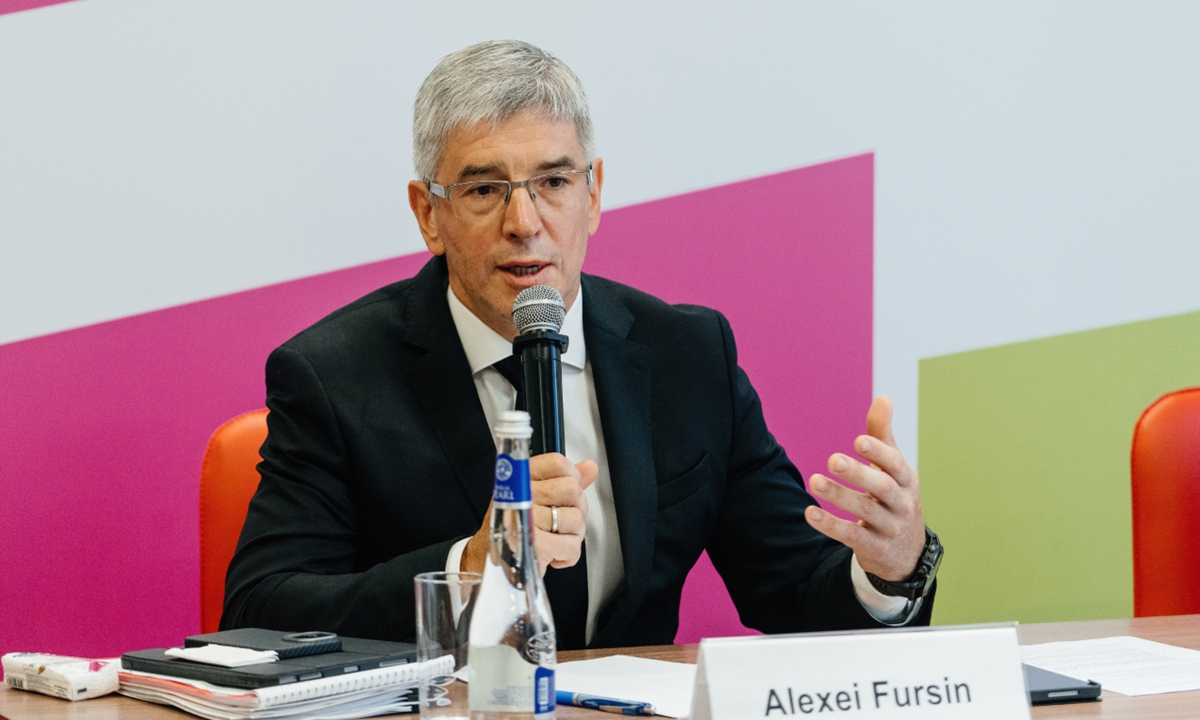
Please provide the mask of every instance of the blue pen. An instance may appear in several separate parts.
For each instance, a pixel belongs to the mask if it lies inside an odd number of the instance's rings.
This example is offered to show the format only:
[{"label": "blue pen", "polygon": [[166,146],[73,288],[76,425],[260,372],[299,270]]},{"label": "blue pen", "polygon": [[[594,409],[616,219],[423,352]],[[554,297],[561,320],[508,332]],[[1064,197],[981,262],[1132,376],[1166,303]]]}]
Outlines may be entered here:
[{"label": "blue pen", "polygon": [[568,705],[593,709],[617,714],[630,715],[653,715],[657,712],[651,703],[628,701],[559,690],[556,694],[556,700],[558,705]]}]

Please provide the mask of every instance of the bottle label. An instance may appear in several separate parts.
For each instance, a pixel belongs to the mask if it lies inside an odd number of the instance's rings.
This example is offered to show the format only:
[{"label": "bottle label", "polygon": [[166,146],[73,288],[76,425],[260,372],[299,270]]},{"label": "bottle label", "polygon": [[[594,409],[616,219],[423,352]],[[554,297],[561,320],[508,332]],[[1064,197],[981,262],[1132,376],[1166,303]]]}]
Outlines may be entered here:
[{"label": "bottle label", "polygon": [[493,499],[498,506],[509,508],[519,508],[530,507],[531,503],[529,459],[515,459],[508,455],[502,453],[497,456],[495,472],[495,482]]},{"label": "bottle label", "polygon": [[535,715],[543,715],[554,710],[557,702],[557,698],[554,683],[555,670],[539,666],[535,672],[535,687],[534,710]]},{"label": "bottle label", "polygon": [[470,680],[468,686],[469,707],[472,712],[509,712],[542,715],[553,711],[555,707],[554,669],[533,664],[524,659],[515,648],[506,645],[480,646],[471,645],[469,652]]}]

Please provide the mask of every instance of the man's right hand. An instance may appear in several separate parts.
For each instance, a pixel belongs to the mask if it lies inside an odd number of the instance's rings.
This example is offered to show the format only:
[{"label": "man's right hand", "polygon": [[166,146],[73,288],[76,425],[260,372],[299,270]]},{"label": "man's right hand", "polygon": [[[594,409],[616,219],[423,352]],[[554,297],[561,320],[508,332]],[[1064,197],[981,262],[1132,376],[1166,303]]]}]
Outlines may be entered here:
[{"label": "man's right hand", "polygon": [[[533,504],[533,542],[542,575],[548,566],[560,568],[573,566],[579,559],[586,530],[585,522],[588,506],[584,490],[594,482],[598,473],[598,467],[595,462],[589,460],[574,464],[558,452],[534,456],[530,461],[531,485]],[[461,571],[482,572],[488,551],[492,510],[490,506],[480,530],[467,542],[460,564]],[[554,512],[551,508],[557,508],[558,526],[556,534],[551,532]]]}]

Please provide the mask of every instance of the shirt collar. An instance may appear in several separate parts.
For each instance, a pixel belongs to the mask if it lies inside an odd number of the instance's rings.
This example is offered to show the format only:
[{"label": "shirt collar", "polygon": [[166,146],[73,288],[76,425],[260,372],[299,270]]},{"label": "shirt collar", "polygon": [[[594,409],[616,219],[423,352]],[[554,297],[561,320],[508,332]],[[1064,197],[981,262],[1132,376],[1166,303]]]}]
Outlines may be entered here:
[{"label": "shirt collar", "polygon": [[[512,344],[489,327],[469,310],[457,297],[451,288],[447,287],[447,297],[449,308],[473,375],[512,355]],[[574,303],[566,314],[561,332],[569,338],[568,349],[562,356],[562,364],[582,370],[586,362],[586,345],[584,337],[582,317],[583,292],[581,287]]]}]

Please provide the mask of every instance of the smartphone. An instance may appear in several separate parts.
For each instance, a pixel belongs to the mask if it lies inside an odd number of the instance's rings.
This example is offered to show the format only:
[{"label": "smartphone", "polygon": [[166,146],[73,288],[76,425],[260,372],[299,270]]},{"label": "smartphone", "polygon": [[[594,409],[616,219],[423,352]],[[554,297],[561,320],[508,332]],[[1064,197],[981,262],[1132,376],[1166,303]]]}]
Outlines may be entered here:
[{"label": "smartphone", "polygon": [[342,651],[342,640],[336,633],[318,631],[298,632],[287,632],[254,628],[242,628],[186,637],[184,647],[197,647],[209,644],[214,644],[263,651],[275,651],[280,659],[291,658]]}]

